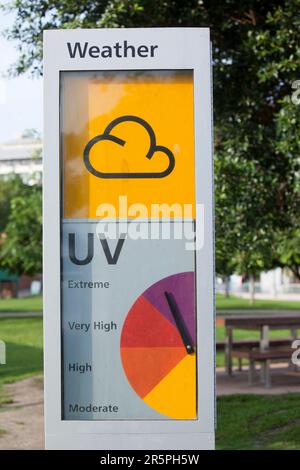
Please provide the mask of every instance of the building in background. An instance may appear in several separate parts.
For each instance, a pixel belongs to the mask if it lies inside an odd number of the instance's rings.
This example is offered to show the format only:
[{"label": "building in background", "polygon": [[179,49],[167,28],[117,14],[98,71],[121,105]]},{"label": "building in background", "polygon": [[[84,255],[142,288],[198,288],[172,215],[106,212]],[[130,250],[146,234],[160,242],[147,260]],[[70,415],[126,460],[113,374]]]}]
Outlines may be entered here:
[{"label": "building in background", "polygon": [[[37,184],[41,184],[42,180],[42,141],[38,133],[33,130],[26,130],[23,134],[16,138],[0,144],[0,179],[7,179],[14,174],[20,176],[24,183],[31,185]],[[19,277],[0,267],[0,298],[22,296],[37,294],[41,292],[41,275],[31,277],[23,275]]]},{"label": "building in background", "polygon": [[4,143],[0,144],[0,178],[8,177],[12,174],[16,174],[20,176],[25,183],[30,184],[40,183],[42,178],[42,142],[40,137],[33,131],[27,131],[19,137]]},{"label": "building in background", "polygon": [[[277,268],[261,273],[255,280],[255,294],[257,298],[265,299],[300,300],[300,283],[299,281],[288,268],[277,267]],[[249,279],[244,276],[233,274],[230,278],[228,287],[230,293],[239,297],[249,298],[250,294]],[[220,277],[217,276],[216,283],[216,291],[220,293],[225,293],[226,287],[224,280]]]}]

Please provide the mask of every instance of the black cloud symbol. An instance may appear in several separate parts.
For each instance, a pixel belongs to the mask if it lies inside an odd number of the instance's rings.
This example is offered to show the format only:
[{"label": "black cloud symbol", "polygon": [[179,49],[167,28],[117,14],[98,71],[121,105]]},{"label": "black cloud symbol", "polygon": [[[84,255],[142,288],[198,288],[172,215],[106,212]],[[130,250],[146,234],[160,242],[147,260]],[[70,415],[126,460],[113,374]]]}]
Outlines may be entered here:
[{"label": "black cloud symbol", "polygon": [[[132,115],[125,115],[115,119],[109,124],[101,135],[98,135],[89,141],[84,150],[83,156],[85,165],[88,171],[96,177],[109,179],[118,178],[162,178],[168,176],[173,171],[175,164],[175,159],[173,153],[166,147],[156,145],[156,136],[151,126],[142,118]],[[161,172],[140,172],[118,173],[114,173],[102,172],[95,169],[91,163],[89,155],[91,150],[94,145],[101,141],[110,141],[118,145],[124,146],[127,142],[122,139],[111,134],[111,131],[119,124],[128,121],[137,123],[144,127],[148,134],[150,139],[150,146],[146,156],[150,160],[153,156],[155,152],[163,152],[168,156],[169,164],[165,170]]]}]

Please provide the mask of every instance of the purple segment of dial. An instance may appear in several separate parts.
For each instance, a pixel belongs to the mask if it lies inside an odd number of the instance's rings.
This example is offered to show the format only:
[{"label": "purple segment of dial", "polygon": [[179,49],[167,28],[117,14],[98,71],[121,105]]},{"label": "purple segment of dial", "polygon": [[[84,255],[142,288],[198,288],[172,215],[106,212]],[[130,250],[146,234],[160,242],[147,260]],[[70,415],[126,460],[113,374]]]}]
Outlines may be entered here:
[{"label": "purple segment of dial", "polygon": [[189,332],[194,346],[195,344],[196,331],[195,310],[195,277],[193,272],[183,272],[170,276],[159,281],[146,290],[143,295],[153,306],[161,312],[166,319],[176,326],[174,319],[164,293],[167,291],[172,293],[174,297],[187,328]]}]

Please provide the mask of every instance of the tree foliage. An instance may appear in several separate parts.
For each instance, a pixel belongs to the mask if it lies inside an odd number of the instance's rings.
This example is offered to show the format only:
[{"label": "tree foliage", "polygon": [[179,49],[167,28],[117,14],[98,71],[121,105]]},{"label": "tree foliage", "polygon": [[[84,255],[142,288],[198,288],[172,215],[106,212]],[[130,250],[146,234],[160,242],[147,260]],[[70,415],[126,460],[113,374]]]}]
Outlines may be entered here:
[{"label": "tree foliage", "polygon": [[289,267],[296,279],[300,280],[300,230],[299,225],[297,227],[293,228],[288,231],[281,233],[277,245],[277,256],[278,264],[284,267]]},{"label": "tree foliage", "polygon": [[0,265],[12,272],[19,275],[23,274],[34,275],[42,271],[42,198],[41,187],[37,185],[33,186],[28,186],[19,182],[18,184],[17,193],[12,199],[10,205],[10,212],[1,245],[0,254]]},{"label": "tree foliage", "polygon": [[21,180],[19,176],[12,175],[7,179],[0,178],[0,234],[4,230],[7,224],[10,212],[10,203],[12,198],[17,194],[19,186],[22,184]]},{"label": "tree foliage", "polygon": [[19,73],[29,70],[34,73],[41,73],[42,29],[57,28],[186,26],[207,26],[211,28],[214,82],[216,237],[217,271],[225,275],[235,270],[253,275],[283,261],[283,241],[299,221],[299,108],[291,102],[291,82],[300,77],[300,63],[299,22],[300,0],[271,0],[265,3],[258,0],[225,0],[221,1],[201,0],[116,0],[112,1],[91,0],[13,0],[10,7],[16,14],[16,21],[7,36],[17,41],[20,54],[14,72]]}]

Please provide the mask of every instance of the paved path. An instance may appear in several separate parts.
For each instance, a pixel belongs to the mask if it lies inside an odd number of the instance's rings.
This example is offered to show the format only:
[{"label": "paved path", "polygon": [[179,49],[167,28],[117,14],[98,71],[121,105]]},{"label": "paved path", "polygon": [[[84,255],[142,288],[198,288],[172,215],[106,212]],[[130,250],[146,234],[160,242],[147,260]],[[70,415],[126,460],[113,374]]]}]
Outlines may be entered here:
[{"label": "paved path", "polygon": [[[255,293],[255,300],[262,300],[283,301],[300,301],[300,292],[298,293],[277,293],[277,295],[264,293]],[[239,292],[237,293],[232,293],[233,296],[239,298],[250,299],[251,295],[247,292]]]},{"label": "paved path", "polygon": [[217,395],[220,396],[224,395],[241,394],[277,395],[287,393],[300,393],[300,372],[293,372],[289,370],[286,364],[271,364],[272,380],[272,387],[269,389],[260,383],[260,372],[257,366],[256,379],[256,383],[253,385],[248,385],[248,371],[246,368],[241,372],[235,371],[231,377],[227,375],[224,368],[217,368]]},{"label": "paved path", "polygon": [[0,449],[22,449],[26,450],[35,449],[44,449],[44,429],[43,406],[43,386],[42,377],[39,376],[26,379],[3,387],[6,395],[12,400],[11,404],[1,405],[0,418]]}]

